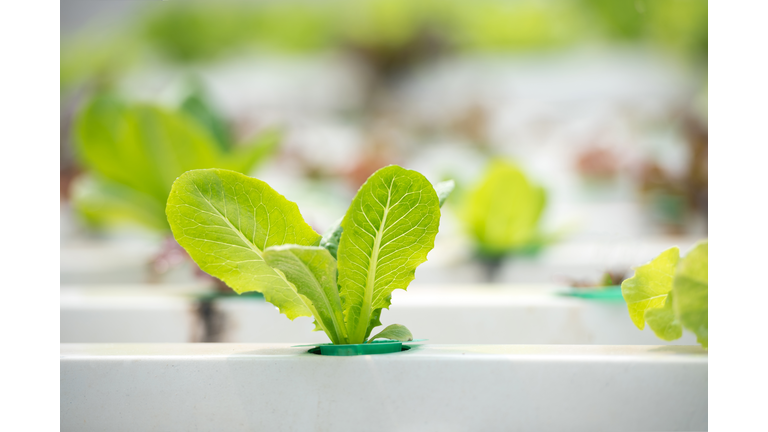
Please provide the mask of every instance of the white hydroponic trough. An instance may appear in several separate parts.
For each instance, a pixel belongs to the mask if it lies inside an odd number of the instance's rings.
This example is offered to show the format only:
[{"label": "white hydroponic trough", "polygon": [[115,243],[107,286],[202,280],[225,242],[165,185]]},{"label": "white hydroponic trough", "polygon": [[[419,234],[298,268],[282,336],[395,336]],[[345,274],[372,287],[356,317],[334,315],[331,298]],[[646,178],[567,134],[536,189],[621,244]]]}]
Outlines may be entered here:
[{"label": "white hydroponic trough", "polygon": [[[605,301],[561,296],[556,294],[557,288],[550,286],[500,286],[484,285],[443,287],[414,285],[407,291],[394,291],[391,309],[383,311],[382,320],[385,324],[399,323],[407,326],[417,338],[428,338],[430,343],[537,344],[581,344],[622,345],[696,344],[695,337],[687,332],[680,340],[669,343],[660,340],[647,328],[641,332],[631,322],[624,301]],[[299,318],[292,322],[262,299],[232,296],[213,300],[203,312],[197,298],[202,293],[203,286],[187,285],[138,285],[129,287],[95,288],[61,287],[60,341],[64,343],[141,342],[179,343],[208,341],[246,343],[275,343],[290,341],[312,343],[329,341],[322,332],[313,332],[312,318]]]},{"label": "white hydroponic trough", "polygon": [[307,349],[283,344],[61,344],[61,430],[66,431],[418,431],[700,431],[708,428],[708,358],[704,349],[689,346],[442,345],[422,345],[401,353],[351,357],[327,357],[307,353]]}]

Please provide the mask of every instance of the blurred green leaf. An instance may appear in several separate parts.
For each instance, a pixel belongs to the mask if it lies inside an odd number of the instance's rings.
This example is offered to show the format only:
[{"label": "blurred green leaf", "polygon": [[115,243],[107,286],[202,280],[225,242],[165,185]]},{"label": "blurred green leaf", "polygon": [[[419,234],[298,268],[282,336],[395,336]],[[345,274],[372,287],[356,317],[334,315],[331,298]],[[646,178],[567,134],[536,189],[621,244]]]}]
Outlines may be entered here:
[{"label": "blurred green leaf", "polygon": [[76,123],[77,150],[83,164],[90,170],[109,180],[153,197],[161,204],[165,201],[174,180],[182,173],[194,169],[220,166],[222,153],[204,130],[185,116],[154,106],[142,104],[127,106],[111,98],[98,98],[84,110]]},{"label": "blurred green leaf", "polygon": [[104,228],[122,225],[138,224],[152,230],[165,231],[170,230],[165,216],[163,206],[152,197],[125,186],[89,175],[83,175],[74,181],[72,187],[72,199],[75,211],[81,215],[90,226]]},{"label": "blurred green leaf", "polygon": [[636,326],[642,330],[645,326],[645,316],[646,310],[663,307],[668,295],[672,288],[672,284],[675,271],[679,258],[679,250],[676,246],[663,252],[649,263],[636,268],[634,276],[626,280],[621,284],[622,294],[627,304],[630,317]]},{"label": "blurred green leaf", "polygon": [[[126,205],[138,205],[140,200],[146,208],[158,213],[153,219],[163,218],[163,210],[173,182],[186,171],[214,167],[247,172],[271,154],[277,144],[277,137],[275,133],[264,134],[252,142],[229,153],[223,151],[207,131],[186,114],[147,104],[126,104],[114,97],[103,96],[96,98],[83,109],[76,121],[75,134],[76,149],[82,165],[102,182],[107,182],[112,186],[99,188],[100,194],[90,194],[88,206],[82,203],[75,206],[89,211],[88,219],[94,221],[98,219],[96,212],[115,208],[113,204],[117,200],[125,199]],[[107,193],[115,192],[109,199],[110,205],[98,205],[94,200],[105,198]],[[147,224],[146,218],[134,218],[145,226],[157,226],[157,224]],[[125,212],[126,217],[143,213],[149,210]],[[130,199],[139,195],[143,200]],[[146,204],[147,200],[153,200],[153,205]],[[85,199],[81,193],[78,199]]]},{"label": "blurred green leaf", "polygon": [[708,1],[704,0],[646,0],[647,17],[648,21],[648,35],[651,40],[673,52],[681,54],[695,60],[701,61],[706,60],[708,53]]},{"label": "blurred green leaf", "polygon": [[665,251],[649,263],[637,268],[634,276],[622,282],[622,293],[627,304],[630,316],[637,327],[642,330],[646,321],[658,337],[664,340],[675,340],[682,336],[683,327],[695,333],[698,341],[704,348],[708,348],[708,244],[706,240],[698,243],[684,258],[680,259],[678,248],[674,247]]},{"label": "blurred green leaf", "polygon": [[246,3],[195,3],[167,2],[147,9],[142,21],[142,32],[148,44],[165,57],[180,63],[192,63],[214,60],[227,54],[255,47],[294,52],[317,51],[328,47],[335,31],[333,24],[333,5],[289,2],[252,4]]},{"label": "blurred green leaf", "polygon": [[222,166],[235,171],[248,174],[265,162],[270,157],[275,153],[279,146],[282,135],[280,131],[276,129],[267,130],[235,147],[228,153],[223,156]]},{"label": "blurred green leaf", "polygon": [[573,2],[553,0],[548,1],[520,0],[514,2],[493,0],[482,0],[474,2],[458,1],[452,3],[450,18],[456,42],[462,49],[470,51],[513,51],[543,49],[568,46],[584,38],[586,27],[581,10],[574,6]]},{"label": "blurred green leaf", "polygon": [[547,237],[540,232],[539,222],[546,203],[546,192],[542,187],[532,184],[517,166],[502,160],[494,160],[479,183],[467,192],[460,211],[460,216],[477,245],[481,253],[490,256],[498,256],[528,248],[534,248],[543,243]]},{"label": "blurred green leaf", "polygon": [[112,87],[116,80],[139,63],[142,57],[144,47],[133,35],[129,30],[119,29],[112,34],[100,33],[98,38],[86,33],[62,39],[60,53],[60,94],[65,95],[82,84],[88,84],[103,91]]},{"label": "blurred green leaf", "polygon": [[222,150],[226,151],[230,149],[232,145],[232,140],[230,132],[225,121],[211,105],[210,101],[199,86],[195,86],[183,100],[180,105],[181,111],[185,112],[198,122],[202,127],[208,131]]},{"label": "blurred green leaf", "polygon": [[672,291],[675,297],[674,310],[680,321],[685,328],[696,334],[697,340],[704,348],[708,348],[708,242],[704,241],[697,244],[680,262],[675,277]]},{"label": "blurred green leaf", "polygon": [[673,294],[671,291],[667,296],[666,300],[663,306],[646,310],[645,315],[645,320],[656,336],[663,340],[670,341],[678,339],[682,336],[683,329],[675,314],[673,307]]},{"label": "blurred green leaf", "polygon": [[607,35],[615,39],[622,40],[636,40],[644,37],[647,17],[643,15],[646,2],[642,1],[589,0],[581,0],[583,9],[591,13],[598,24]]}]

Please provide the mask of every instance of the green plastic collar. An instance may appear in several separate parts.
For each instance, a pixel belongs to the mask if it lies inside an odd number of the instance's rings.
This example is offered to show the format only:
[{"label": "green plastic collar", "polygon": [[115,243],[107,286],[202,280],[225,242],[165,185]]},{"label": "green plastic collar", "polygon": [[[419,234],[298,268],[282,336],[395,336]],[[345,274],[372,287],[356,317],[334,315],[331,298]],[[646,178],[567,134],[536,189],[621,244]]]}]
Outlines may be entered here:
[{"label": "green plastic collar", "polygon": [[[309,353],[330,356],[353,356],[362,355],[383,354],[400,352],[410,349],[408,345],[403,345],[403,342],[390,340],[379,340],[363,344],[351,344],[341,345],[327,344],[311,345],[316,347],[308,350]],[[408,343],[423,341],[423,339],[405,342]]]}]

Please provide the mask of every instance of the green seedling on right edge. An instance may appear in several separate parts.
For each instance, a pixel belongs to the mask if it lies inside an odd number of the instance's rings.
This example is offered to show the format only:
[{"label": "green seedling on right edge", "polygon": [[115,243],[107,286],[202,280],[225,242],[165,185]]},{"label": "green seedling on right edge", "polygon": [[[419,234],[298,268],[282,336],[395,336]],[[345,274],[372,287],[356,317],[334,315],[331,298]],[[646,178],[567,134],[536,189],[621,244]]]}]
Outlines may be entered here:
[{"label": "green seedling on right edge", "polygon": [[667,341],[675,340],[681,337],[684,328],[696,334],[697,340],[704,348],[708,348],[708,242],[704,240],[695,245],[693,249],[683,258],[679,258],[679,249],[675,247],[666,250],[649,263],[636,268],[635,275],[622,283],[622,294],[627,304],[630,317],[636,326],[642,330],[646,322],[658,337]]}]

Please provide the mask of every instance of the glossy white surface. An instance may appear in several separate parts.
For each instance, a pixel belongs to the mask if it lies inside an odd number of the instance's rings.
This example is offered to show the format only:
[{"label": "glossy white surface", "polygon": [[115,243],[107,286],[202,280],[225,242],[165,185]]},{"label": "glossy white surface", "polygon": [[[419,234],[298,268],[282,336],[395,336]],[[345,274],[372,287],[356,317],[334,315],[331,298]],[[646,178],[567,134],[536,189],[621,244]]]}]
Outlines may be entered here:
[{"label": "glossy white surface", "polygon": [[261,430],[268,431],[567,431],[695,431],[708,429],[708,356],[702,349],[689,346],[423,345],[401,353],[353,357],[322,357],[285,344],[124,344],[62,345],[61,350],[61,430],[66,431],[183,431],[194,430],[229,431]]}]

